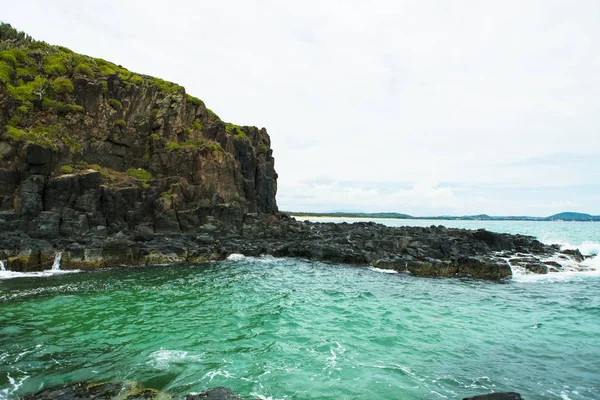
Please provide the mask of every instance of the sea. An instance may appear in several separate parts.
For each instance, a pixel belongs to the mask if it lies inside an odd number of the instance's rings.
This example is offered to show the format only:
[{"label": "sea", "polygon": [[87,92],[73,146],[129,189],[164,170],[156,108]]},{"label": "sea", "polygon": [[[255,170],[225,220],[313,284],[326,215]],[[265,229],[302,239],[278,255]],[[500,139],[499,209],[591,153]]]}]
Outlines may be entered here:
[{"label": "sea", "polygon": [[[236,254],[220,262],[106,269],[90,272],[61,271],[59,263],[52,270],[26,274],[0,270],[0,399],[11,399],[52,386],[78,382],[134,381],[177,397],[223,385],[244,399],[455,399],[492,392],[517,391],[526,399],[600,399],[600,259],[586,259],[586,271],[570,271],[545,275],[517,274],[503,284],[464,278],[424,278],[365,267],[268,257],[247,257]],[[600,223],[549,221],[380,220],[370,220],[392,226],[443,226],[532,235],[546,243],[557,243],[566,248],[578,248],[587,256],[600,251]],[[320,222],[356,222],[356,219],[308,218]]]}]

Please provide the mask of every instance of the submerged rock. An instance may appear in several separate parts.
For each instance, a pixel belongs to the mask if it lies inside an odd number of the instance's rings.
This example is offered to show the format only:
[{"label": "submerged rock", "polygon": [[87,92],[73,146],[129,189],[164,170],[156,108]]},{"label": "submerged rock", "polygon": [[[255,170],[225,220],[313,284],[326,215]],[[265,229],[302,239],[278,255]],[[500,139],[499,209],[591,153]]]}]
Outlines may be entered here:
[{"label": "submerged rock", "polygon": [[463,400],[523,400],[519,393],[513,392],[497,392],[499,393],[494,393],[482,395],[472,396],[474,397],[463,398]]},{"label": "submerged rock", "polygon": [[186,396],[184,400],[243,400],[239,397],[235,396],[231,390],[224,387],[219,387],[211,389],[201,392],[197,394],[191,394]]},{"label": "submerged rock", "polygon": [[[48,388],[33,394],[28,394],[21,398],[24,400],[107,400],[111,399],[126,400],[168,400],[172,398],[169,394],[157,391],[149,388],[145,388],[134,382],[117,382],[97,383],[79,382],[73,384]],[[239,397],[235,396],[230,389],[222,387],[217,387],[194,394],[189,394],[180,400],[243,400]]]},{"label": "submerged rock", "polygon": [[129,382],[112,382],[96,384],[84,382],[80,382],[70,385],[48,388],[36,393],[24,396],[22,400],[69,400],[110,399],[131,400],[152,400],[164,399],[171,398],[153,389],[140,387],[137,383]]}]

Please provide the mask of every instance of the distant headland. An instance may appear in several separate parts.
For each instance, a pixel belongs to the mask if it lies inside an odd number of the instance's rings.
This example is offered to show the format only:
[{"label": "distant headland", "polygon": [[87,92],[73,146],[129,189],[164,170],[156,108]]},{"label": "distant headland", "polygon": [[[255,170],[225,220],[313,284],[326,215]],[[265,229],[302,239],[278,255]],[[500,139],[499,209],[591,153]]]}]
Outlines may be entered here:
[{"label": "distant headland", "polygon": [[492,216],[485,214],[458,216],[412,216],[407,214],[392,212],[369,213],[353,212],[331,212],[327,213],[317,212],[303,212],[285,211],[285,213],[295,216],[307,217],[305,216],[324,217],[351,218],[394,219],[414,219],[437,220],[480,220],[519,221],[600,221],[600,215],[592,215],[584,213],[572,212],[564,212],[545,217],[521,216]]}]

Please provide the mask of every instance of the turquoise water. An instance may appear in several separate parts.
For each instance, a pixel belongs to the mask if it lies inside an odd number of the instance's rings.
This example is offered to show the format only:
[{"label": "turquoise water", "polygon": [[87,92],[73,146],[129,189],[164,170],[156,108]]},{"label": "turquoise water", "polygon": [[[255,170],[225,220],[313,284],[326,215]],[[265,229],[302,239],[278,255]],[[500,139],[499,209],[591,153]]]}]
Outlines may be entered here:
[{"label": "turquoise water", "polygon": [[[224,262],[144,268],[124,268],[85,273],[33,275],[0,280],[0,398],[8,398],[54,385],[76,381],[134,380],[177,396],[215,386],[227,386],[245,398],[300,399],[453,399],[494,391],[518,390],[526,399],[599,399],[600,387],[600,273],[561,273],[539,279],[525,279],[499,284],[463,279],[431,279],[384,273],[376,269],[268,258],[245,258],[240,256]],[[0,277],[16,276],[5,272]]]}]

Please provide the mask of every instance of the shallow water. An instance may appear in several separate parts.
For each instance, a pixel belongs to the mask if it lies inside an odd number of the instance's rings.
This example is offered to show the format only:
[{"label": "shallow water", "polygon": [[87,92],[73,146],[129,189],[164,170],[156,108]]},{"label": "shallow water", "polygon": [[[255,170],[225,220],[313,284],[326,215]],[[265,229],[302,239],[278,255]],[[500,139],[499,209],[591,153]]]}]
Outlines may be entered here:
[{"label": "shallow water", "polygon": [[373,269],[283,259],[238,257],[235,261],[166,267],[117,269],[86,273],[0,280],[0,396],[9,398],[47,386],[82,380],[133,380],[178,395],[223,385],[248,398],[299,399],[363,398],[392,399],[453,399],[493,391],[517,390],[527,399],[597,399],[600,392],[600,277],[595,274],[564,274],[547,279],[499,284],[470,280],[421,278],[385,273]]}]

